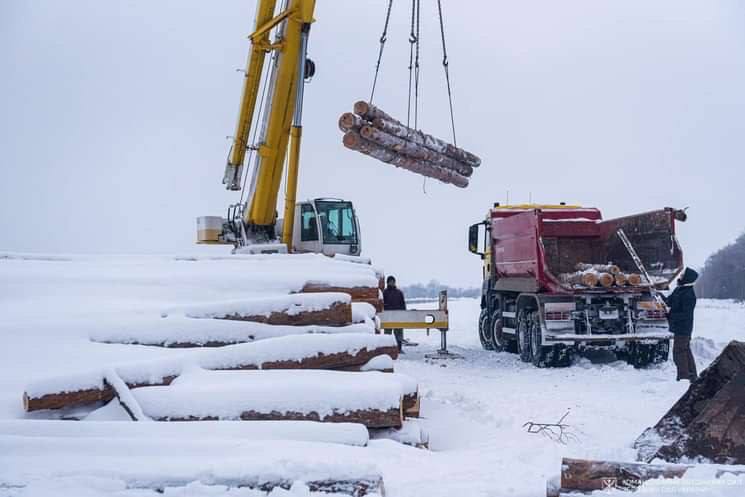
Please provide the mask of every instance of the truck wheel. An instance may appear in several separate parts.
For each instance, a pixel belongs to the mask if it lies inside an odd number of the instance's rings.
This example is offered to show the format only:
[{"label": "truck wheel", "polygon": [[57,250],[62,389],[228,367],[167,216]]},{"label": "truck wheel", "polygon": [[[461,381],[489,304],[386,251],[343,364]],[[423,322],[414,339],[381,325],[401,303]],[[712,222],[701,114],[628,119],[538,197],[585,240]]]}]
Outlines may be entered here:
[{"label": "truck wheel", "polygon": [[542,340],[542,332],[537,312],[531,312],[529,315],[529,332],[532,354],[532,363],[537,367],[543,368],[552,366],[554,361],[554,347],[550,346],[544,346],[541,344]]},{"label": "truck wheel", "polygon": [[489,313],[487,309],[482,309],[481,313],[480,313],[478,326],[479,338],[483,349],[488,350],[494,350],[494,345],[492,341],[491,332],[491,325],[489,317]]},{"label": "truck wheel", "polygon": [[501,318],[501,311],[495,311],[491,318],[491,338],[493,346],[493,350],[499,352],[507,350],[509,347],[509,340],[505,336],[502,329],[503,327],[503,322]]},{"label": "truck wheel", "polygon": [[524,310],[519,310],[517,318],[517,333],[518,351],[520,358],[523,362],[531,362],[533,356],[531,348],[530,327],[530,322],[529,313]]},{"label": "truck wheel", "polygon": [[633,342],[627,346],[627,358],[626,356],[627,363],[638,369],[643,369],[655,362],[656,349],[659,344],[642,344],[637,342]]},{"label": "truck wheel", "polygon": [[664,340],[653,346],[653,352],[652,363],[657,364],[667,362],[669,358],[670,344],[670,340]]}]

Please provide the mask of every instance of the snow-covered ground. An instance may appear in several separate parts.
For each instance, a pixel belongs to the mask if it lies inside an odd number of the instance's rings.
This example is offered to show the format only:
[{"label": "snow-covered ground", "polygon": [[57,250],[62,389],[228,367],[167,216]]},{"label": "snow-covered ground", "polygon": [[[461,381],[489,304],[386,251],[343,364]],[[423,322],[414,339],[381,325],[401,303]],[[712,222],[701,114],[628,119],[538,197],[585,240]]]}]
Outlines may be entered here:
[{"label": "snow-covered ground", "polygon": [[[424,355],[440,346],[438,333],[408,332],[406,336],[420,345],[408,348],[395,365],[396,371],[418,379],[422,402],[422,425],[429,431],[431,451],[416,449],[388,440],[371,440],[367,447],[322,446],[315,458],[329,464],[351,461],[381,469],[388,496],[545,496],[545,481],[559,472],[561,457],[633,460],[632,442],[644,429],[654,423],[686,389],[685,382],[676,383],[673,363],[639,371],[621,362],[594,362],[584,359],[567,369],[538,369],[520,362],[516,355],[482,351],[475,331],[479,308],[477,299],[450,301],[450,349],[464,357],[457,360],[427,360]],[[39,417],[23,413],[21,397],[27,383],[49,376],[82,372],[116,363],[162,357],[175,357],[189,352],[151,347],[94,343],[87,338],[98,331],[189,305],[287,292],[287,279],[271,279],[271,271],[258,271],[249,258],[196,260],[162,256],[4,258],[0,256],[0,419]],[[81,495],[80,485],[91,485],[90,495],[156,495],[139,490],[136,494],[111,475],[106,458],[94,453],[82,461],[78,453],[43,455],[44,446],[23,448],[0,436],[0,480],[9,477],[7,468],[22,459],[32,467],[36,456],[42,466],[55,458],[72,457],[67,465],[101,469],[104,475],[67,481],[57,494]],[[745,337],[745,306],[731,302],[699,301],[694,350],[700,370],[707,365],[730,340]],[[235,457],[250,457],[262,443],[268,457],[297,457],[312,453],[312,447],[286,446],[278,442],[237,443]],[[570,434],[565,444],[526,431],[525,422],[555,422],[568,411]],[[725,485],[697,485],[695,495],[745,496],[745,479]],[[174,458],[157,451],[140,464],[153,476],[162,460],[171,461],[162,469],[166,473],[174,468]],[[0,481],[0,495],[51,495],[48,484],[35,487],[40,491],[4,486]],[[203,472],[214,471],[215,456],[206,449],[204,460],[191,456],[186,466]],[[214,490],[195,484],[184,495],[212,495]],[[712,477],[713,472],[695,472],[696,481]],[[318,266],[318,275],[328,277],[328,270]],[[683,495],[667,488],[666,495]],[[255,495],[247,492],[218,495]]]}]

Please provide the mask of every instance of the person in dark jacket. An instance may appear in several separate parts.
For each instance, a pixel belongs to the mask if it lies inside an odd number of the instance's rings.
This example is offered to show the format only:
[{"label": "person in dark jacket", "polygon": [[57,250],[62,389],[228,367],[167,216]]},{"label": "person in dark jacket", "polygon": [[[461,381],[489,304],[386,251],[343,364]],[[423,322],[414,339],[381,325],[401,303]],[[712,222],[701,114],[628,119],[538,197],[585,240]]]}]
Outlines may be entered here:
[{"label": "person in dark jacket", "polygon": [[690,344],[694,321],[694,312],[697,298],[693,287],[698,276],[697,272],[690,268],[686,268],[682,275],[678,280],[677,288],[664,300],[669,307],[668,318],[670,330],[674,335],[673,358],[677,368],[677,381],[685,379],[692,381],[697,378],[697,371],[694,357],[691,351]]},{"label": "person in dark jacket", "polygon": [[[402,291],[396,287],[396,279],[392,276],[388,276],[386,280],[386,287],[383,292],[383,298],[384,310],[406,310],[406,305],[404,296]],[[401,351],[404,339],[402,329],[394,329],[393,332],[398,345],[399,351]],[[391,330],[386,330],[386,334],[390,334]]]}]

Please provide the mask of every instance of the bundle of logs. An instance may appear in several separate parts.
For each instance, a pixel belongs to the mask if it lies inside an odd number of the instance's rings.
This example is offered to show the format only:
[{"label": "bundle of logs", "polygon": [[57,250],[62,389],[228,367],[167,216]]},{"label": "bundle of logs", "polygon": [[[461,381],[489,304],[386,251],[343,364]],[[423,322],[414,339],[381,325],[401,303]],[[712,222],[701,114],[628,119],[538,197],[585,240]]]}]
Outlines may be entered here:
[{"label": "bundle of logs", "polygon": [[590,287],[590,288],[599,286],[607,288],[615,286],[638,286],[642,284],[644,280],[640,274],[634,273],[624,273],[617,265],[611,264],[597,264],[579,263],[575,266],[576,272],[562,274],[560,278],[563,283],[575,286]]},{"label": "bundle of logs", "polygon": [[343,145],[348,148],[409,171],[463,188],[467,187],[474,167],[478,167],[482,160],[473,154],[445,141],[407,126],[368,102],[360,101],[355,103],[353,113],[344,113],[339,119],[339,129],[344,132]]}]

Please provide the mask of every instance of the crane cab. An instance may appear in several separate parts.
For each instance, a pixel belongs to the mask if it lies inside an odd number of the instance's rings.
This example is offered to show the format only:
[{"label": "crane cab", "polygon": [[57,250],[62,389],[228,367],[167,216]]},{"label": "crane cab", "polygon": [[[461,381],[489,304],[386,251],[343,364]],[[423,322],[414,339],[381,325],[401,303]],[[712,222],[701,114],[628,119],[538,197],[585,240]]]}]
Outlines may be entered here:
[{"label": "crane cab", "polygon": [[359,231],[359,223],[352,202],[333,198],[320,198],[296,203],[295,210],[292,245],[295,252],[303,252],[322,253],[326,255],[342,254],[357,256],[361,254],[361,239]]}]

